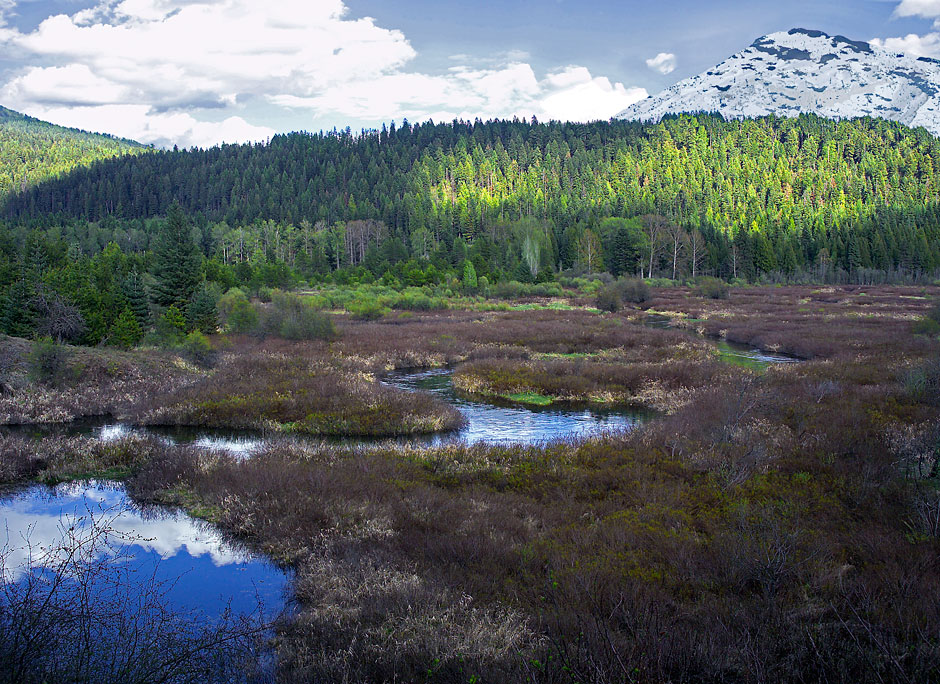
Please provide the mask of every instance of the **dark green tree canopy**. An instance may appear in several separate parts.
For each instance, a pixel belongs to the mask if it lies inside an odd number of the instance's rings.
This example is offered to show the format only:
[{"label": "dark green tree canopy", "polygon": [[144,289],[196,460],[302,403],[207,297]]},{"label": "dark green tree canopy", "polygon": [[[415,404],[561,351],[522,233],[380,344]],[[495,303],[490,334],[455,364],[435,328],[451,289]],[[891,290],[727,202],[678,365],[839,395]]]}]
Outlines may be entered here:
[{"label": "dark green tree canopy", "polygon": [[201,268],[202,258],[191,227],[178,203],[174,203],[170,208],[166,219],[156,241],[154,251],[152,272],[155,280],[151,293],[153,301],[161,307],[175,306],[182,310],[188,306],[202,278]]}]

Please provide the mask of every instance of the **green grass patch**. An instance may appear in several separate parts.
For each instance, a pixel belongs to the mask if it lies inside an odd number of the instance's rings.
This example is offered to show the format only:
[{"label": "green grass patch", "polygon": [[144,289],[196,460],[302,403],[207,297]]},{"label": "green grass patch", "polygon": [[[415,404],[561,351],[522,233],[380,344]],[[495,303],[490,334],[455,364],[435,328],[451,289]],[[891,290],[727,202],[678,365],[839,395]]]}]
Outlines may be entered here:
[{"label": "green grass patch", "polygon": [[506,395],[504,397],[514,402],[540,406],[546,406],[554,403],[552,398],[541,394],[529,392]]}]

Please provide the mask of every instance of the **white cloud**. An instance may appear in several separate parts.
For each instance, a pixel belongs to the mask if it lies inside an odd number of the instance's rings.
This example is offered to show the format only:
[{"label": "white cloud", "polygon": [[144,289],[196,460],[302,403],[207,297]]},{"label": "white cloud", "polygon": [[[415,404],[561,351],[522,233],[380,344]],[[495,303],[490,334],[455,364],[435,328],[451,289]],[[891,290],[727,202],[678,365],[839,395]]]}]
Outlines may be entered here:
[{"label": "white cloud", "polygon": [[402,32],[380,27],[371,18],[349,19],[343,0],[280,0],[263,4],[253,0],[103,0],[91,9],[48,17],[29,33],[3,28],[2,13],[14,0],[0,0],[0,50],[22,56],[23,66],[0,85],[0,97],[5,105],[61,124],[108,132],[158,144],[200,145],[269,137],[273,129],[250,124],[245,102],[266,103],[268,107],[307,108],[320,116],[378,122],[392,118],[428,119],[488,117],[534,114],[542,118],[602,119],[613,115],[647,93],[592,75],[582,67],[569,67],[539,78],[526,62],[528,55],[518,51],[483,60],[462,56],[461,65],[433,75],[406,70],[417,54]]},{"label": "white cloud", "polygon": [[[901,53],[919,57],[940,57],[940,32],[931,32],[923,35],[911,33],[903,37],[891,37],[883,39],[874,39],[870,42],[874,45],[892,52]],[[919,17],[927,19],[934,19],[934,28],[940,28],[940,0],[901,0],[894,12],[895,17]]]},{"label": "white cloud", "polygon": [[918,57],[940,57],[940,34],[934,32],[923,35],[909,34],[904,37],[887,38],[883,40],[874,38],[871,43],[876,46],[881,47],[891,52],[907,54]]},{"label": "white cloud", "polygon": [[585,67],[570,67],[565,70],[546,79],[549,88],[547,93],[543,95],[541,102],[545,117],[562,120],[583,121],[611,118],[633,104],[648,97],[648,92],[642,88],[626,88],[622,83],[613,83],[604,77],[593,77]]},{"label": "white cloud", "polygon": [[662,52],[653,57],[646,60],[646,65],[652,70],[665,75],[673,72],[677,66],[677,59],[675,54]]},{"label": "white cloud", "polygon": [[940,17],[940,0],[902,0],[895,10],[894,14],[899,17],[906,17],[917,16],[925,18],[936,18]]},{"label": "white cloud", "polygon": [[219,122],[202,121],[185,112],[154,112],[151,106],[144,104],[106,104],[91,106],[42,106],[29,108],[29,115],[60,125],[79,128],[95,132],[105,132],[117,136],[167,147],[177,145],[182,148],[210,146],[224,142],[234,143],[238,142],[264,140],[274,135],[276,130],[268,127],[252,125],[239,116],[231,116]]},{"label": "white cloud", "polygon": [[458,118],[469,119],[535,115],[542,120],[550,119],[580,121],[607,119],[648,95],[643,88],[627,88],[620,83],[612,84],[607,78],[593,77],[585,67],[569,67],[539,80],[529,64],[512,64],[485,71],[456,66],[446,74],[437,76],[408,73],[389,74],[365,83],[359,82],[336,88],[316,97],[276,96],[271,99],[281,106],[310,109],[319,114],[340,113],[359,118],[374,116],[384,119],[405,117],[413,121],[430,118],[440,122]]}]

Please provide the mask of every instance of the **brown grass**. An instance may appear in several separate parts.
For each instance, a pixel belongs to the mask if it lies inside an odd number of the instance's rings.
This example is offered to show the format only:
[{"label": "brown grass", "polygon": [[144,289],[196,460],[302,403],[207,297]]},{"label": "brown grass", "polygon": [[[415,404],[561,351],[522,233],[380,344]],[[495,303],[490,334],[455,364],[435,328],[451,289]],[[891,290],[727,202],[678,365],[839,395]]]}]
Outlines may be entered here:
[{"label": "brown grass", "polygon": [[199,382],[144,403],[128,416],[137,423],[148,425],[179,425],[217,428],[246,429],[334,436],[390,436],[429,433],[455,429],[462,424],[462,416],[453,408],[428,394],[414,394],[382,385],[372,378],[332,364],[297,356],[262,353],[231,354],[220,367]]},{"label": "brown grass", "polygon": [[69,422],[81,417],[113,414],[144,398],[167,392],[193,382],[203,374],[200,370],[184,362],[177,355],[157,350],[142,352],[124,352],[112,349],[95,349],[67,346],[67,369],[59,385],[53,388],[28,379],[26,358],[31,344],[27,340],[0,336],[0,354],[10,361],[0,394],[0,425]]},{"label": "brown grass", "polygon": [[714,385],[731,372],[719,361],[674,360],[658,363],[614,363],[584,360],[517,361],[501,359],[468,362],[459,366],[453,375],[456,389],[472,394],[510,398],[515,395],[536,394],[548,397],[556,401],[628,404],[668,412],[676,411],[689,401],[696,390]]}]

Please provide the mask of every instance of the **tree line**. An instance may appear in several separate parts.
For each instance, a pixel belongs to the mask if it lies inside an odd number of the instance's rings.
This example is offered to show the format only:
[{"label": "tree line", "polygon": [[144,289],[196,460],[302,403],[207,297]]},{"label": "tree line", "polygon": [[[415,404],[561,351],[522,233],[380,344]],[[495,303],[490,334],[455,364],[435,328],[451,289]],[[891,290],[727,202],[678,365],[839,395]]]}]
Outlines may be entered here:
[{"label": "tree line", "polygon": [[[813,116],[727,121],[716,115],[683,115],[655,124],[619,121],[584,124],[507,121],[404,124],[375,131],[280,135],[265,143],[155,153],[104,160],[11,196],[2,211],[10,224],[49,228],[84,222],[117,222],[139,242],[147,220],[164,215],[175,201],[200,224],[222,261],[239,264],[272,244],[275,257],[306,275],[368,265],[371,273],[401,253],[422,262],[476,248],[476,269],[501,277],[523,276],[523,272],[579,267],[640,272],[631,255],[647,242],[644,272],[670,276],[701,271],[723,277],[757,278],[762,274],[866,269],[929,273],[940,267],[937,197],[940,186],[940,142],[927,132],[876,118],[836,122]],[[657,230],[623,228],[641,217],[656,217]],[[369,259],[373,245],[390,258]],[[609,219],[626,220],[615,230]]]}]

